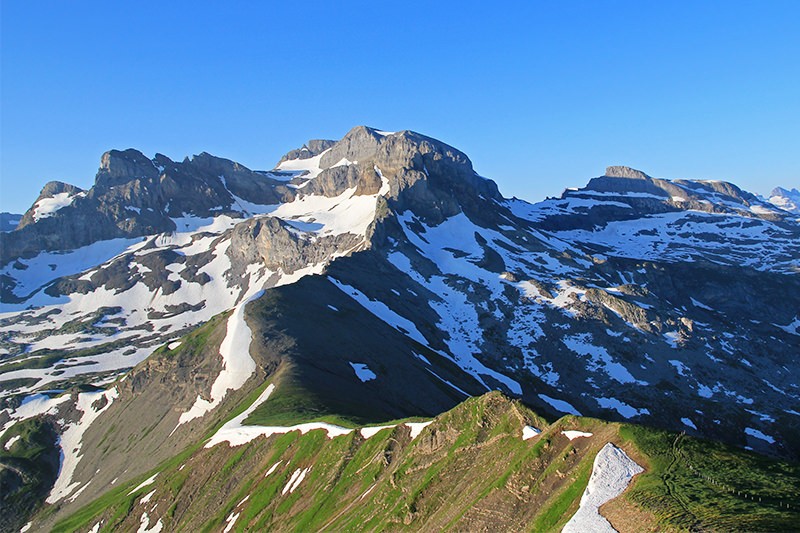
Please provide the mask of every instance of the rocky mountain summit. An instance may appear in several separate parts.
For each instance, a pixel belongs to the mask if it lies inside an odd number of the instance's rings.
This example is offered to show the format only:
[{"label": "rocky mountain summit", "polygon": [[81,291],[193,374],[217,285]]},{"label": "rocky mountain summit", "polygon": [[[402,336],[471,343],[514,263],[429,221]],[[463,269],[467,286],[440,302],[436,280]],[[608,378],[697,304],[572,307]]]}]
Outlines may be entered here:
[{"label": "rocky mountain summit", "polygon": [[[477,174],[465,153],[414,131],[386,132],[360,126],[338,141],[316,140],[286,154],[271,171],[256,171],[205,153],[177,163],[159,154],[151,159],[132,149],[104,153],[94,186],[86,191],[61,183],[49,183],[13,232],[0,234],[0,432],[31,420],[47,419],[61,435],[64,464],[47,498],[64,515],[102,495],[108,485],[136,479],[252,405],[252,416],[268,427],[334,420],[380,424],[404,417],[433,417],[469,398],[497,389],[550,418],[568,414],[652,425],[788,458],[800,457],[798,360],[800,349],[800,224],[795,214],[726,182],[659,179],[627,167],[611,167],[587,184],[536,204],[502,197],[495,183]],[[135,464],[121,459],[123,451],[137,454]],[[269,382],[275,392],[256,402]]]}]

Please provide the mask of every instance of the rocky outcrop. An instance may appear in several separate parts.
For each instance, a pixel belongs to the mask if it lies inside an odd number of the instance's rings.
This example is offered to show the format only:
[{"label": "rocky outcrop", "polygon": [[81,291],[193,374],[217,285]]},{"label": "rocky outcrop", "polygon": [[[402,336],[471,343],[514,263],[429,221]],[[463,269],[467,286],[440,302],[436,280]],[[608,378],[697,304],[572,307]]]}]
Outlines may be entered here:
[{"label": "rocky outcrop", "polygon": [[643,180],[653,179],[643,172],[626,166],[607,166],[605,173],[605,177],[623,178]]},{"label": "rocky outcrop", "polygon": [[301,148],[290,151],[280,159],[277,166],[286,161],[300,159],[309,159],[318,155],[334,145],[337,142],[333,140],[313,139],[315,140],[310,140]]},{"label": "rocky outcrop", "polygon": [[233,275],[243,275],[247,265],[262,264],[271,270],[277,272],[292,273],[307,266],[327,262],[336,254],[346,252],[364,240],[363,236],[346,233],[334,236],[313,236],[304,234],[278,218],[266,217],[251,220],[236,226],[232,232],[229,255],[231,259]]},{"label": "rocky outcrop", "polygon": [[328,197],[334,197],[338,196],[348,189],[355,188],[355,195],[373,195],[378,193],[383,183],[374,166],[362,164],[355,165],[342,165],[329,168],[323,171],[313,180],[303,187],[303,195],[320,195]]}]

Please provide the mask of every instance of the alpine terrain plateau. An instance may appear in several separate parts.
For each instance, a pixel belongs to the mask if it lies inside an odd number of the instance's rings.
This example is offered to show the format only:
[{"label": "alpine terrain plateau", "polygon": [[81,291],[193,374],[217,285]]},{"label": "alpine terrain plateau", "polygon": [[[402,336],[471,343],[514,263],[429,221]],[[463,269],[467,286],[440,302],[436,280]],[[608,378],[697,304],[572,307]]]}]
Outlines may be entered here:
[{"label": "alpine terrain plateau", "polygon": [[477,174],[465,153],[412,131],[386,132],[359,125],[339,140],[313,140],[283,156],[273,170],[257,171],[206,153],[179,161],[130,149],[105,152],[91,189],[50,181],[24,215],[0,215],[0,531],[732,531],[797,531],[800,514],[800,192],[777,187],[767,199],[723,181],[655,178],[625,166],[611,166],[585,185],[537,203],[502,196],[494,182]]}]

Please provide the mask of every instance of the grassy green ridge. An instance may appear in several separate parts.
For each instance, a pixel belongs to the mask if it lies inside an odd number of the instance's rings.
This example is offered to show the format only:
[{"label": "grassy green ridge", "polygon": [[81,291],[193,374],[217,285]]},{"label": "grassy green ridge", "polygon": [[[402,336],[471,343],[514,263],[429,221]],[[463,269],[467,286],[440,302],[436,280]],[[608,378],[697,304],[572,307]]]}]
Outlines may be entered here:
[{"label": "grassy green ridge", "polygon": [[[648,457],[650,468],[627,493],[628,498],[654,514],[661,522],[681,528],[697,529],[756,531],[797,531],[800,517],[800,465],[776,460],[711,441],[686,437],[673,433],[640,426],[622,425],[619,432],[621,437],[632,443]],[[762,498],[761,502],[749,499],[729,491],[725,487]],[[706,478],[713,479],[715,483],[708,482]]]},{"label": "grassy green ridge", "polygon": [[[697,471],[713,473],[721,482],[734,483],[764,497],[800,500],[800,465],[780,462],[718,444],[645,427],[570,416],[551,424],[520,404],[495,393],[470,399],[440,416],[414,440],[402,424],[365,439],[356,431],[329,440],[323,430],[275,435],[235,447],[222,444],[206,450],[202,442],[159,467],[157,481],[131,495],[127,493],[147,476],[112,491],[57,525],[56,532],[88,528],[102,518],[104,531],[137,529],[142,512],[148,512],[151,527],[160,519],[168,531],[220,531],[236,516],[233,531],[309,531],[428,530],[459,531],[487,527],[502,530],[550,531],[560,529],[574,512],[587,484],[596,452],[609,441],[621,446],[647,468],[621,497],[625,503],[650,517],[660,530],[701,529],[767,531],[790,530],[800,519],[800,511],[746,500],[705,481]],[[287,425],[305,421],[310,412],[294,402],[296,415],[302,418],[293,420],[286,409],[279,413]],[[592,432],[592,437],[570,441],[560,433],[566,428]],[[539,437],[522,441],[521,428],[528,423],[544,430]],[[291,477],[304,470],[308,473],[294,491],[286,490]],[[241,413],[263,391],[263,386],[249,396],[231,416]],[[146,507],[139,503],[140,496],[153,490],[157,491]]]}]

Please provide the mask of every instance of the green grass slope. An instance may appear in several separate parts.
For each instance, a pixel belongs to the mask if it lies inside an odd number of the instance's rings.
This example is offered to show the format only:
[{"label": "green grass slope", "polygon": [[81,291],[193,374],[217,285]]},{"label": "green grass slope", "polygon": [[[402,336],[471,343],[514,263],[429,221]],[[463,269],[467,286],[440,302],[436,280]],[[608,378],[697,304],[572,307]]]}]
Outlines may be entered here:
[{"label": "green grass slope", "polygon": [[[569,416],[550,424],[522,405],[496,392],[467,400],[439,416],[413,440],[408,426],[401,424],[383,430],[366,440],[357,430],[330,440],[323,430],[280,434],[232,447],[225,443],[206,449],[202,442],[147,474],[157,474],[153,483],[132,491],[147,475],[112,491],[58,524],[55,531],[87,530],[100,523],[100,531],[135,531],[146,522],[151,528],[160,521],[165,531],[388,531],[456,531],[473,530],[558,531],[576,510],[589,478],[596,453],[608,442],[618,445],[646,469],[623,495],[601,509],[619,531],[719,530],[786,531],[800,523],[800,465],[783,463],[718,444],[643,427]],[[561,433],[565,428],[591,432],[592,437],[570,440]],[[523,426],[532,425],[544,431],[536,438],[521,440]],[[288,398],[296,400],[296,391],[288,390]],[[280,383],[274,397],[280,398]]]}]

